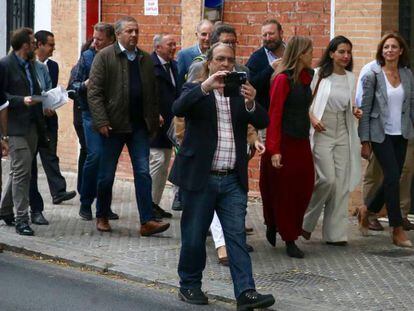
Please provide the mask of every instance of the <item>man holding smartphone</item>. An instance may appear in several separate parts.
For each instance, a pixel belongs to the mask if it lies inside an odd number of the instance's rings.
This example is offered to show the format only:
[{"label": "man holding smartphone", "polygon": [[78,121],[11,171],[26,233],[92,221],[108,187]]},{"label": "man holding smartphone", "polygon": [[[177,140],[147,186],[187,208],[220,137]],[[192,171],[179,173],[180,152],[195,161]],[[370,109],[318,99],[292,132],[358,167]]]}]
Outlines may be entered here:
[{"label": "man holding smartphone", "polygon": [[208,299],[201,289],[202,274],[206,260],[206,236],[215,210],[219,218],[225,235],[228,250],[230,271],[232,276],[238,308],[264,308],[273,305],[275,300],[272,295],[262,295],[256,292],[252,272],[251,260],[246,247],[245,219],[247,204],[247,193],[248,189],[247,174],[248,159],[246,150],[247,128],[249,123],[260,129],[265,128],[269,121],[266,111],[255,103],[256,90],[247,82],[240,87],[240,96],[224,97],[224,79],[233,69],[235,62],[235,52],[233,47],[227,44],[217,43],[207,52],[207,61],[205,71],[200,79],[200,83],[188,83],[184,85],[182,95],[173,105],[173,113],[179,117],[185,117],[187,123],[186,135],[175,160],[169,180],[181,188],[183,209],[181,221],[181,230],[182,244],[178,269],[180,280],[179,298],[191,304],[208,304]]}]

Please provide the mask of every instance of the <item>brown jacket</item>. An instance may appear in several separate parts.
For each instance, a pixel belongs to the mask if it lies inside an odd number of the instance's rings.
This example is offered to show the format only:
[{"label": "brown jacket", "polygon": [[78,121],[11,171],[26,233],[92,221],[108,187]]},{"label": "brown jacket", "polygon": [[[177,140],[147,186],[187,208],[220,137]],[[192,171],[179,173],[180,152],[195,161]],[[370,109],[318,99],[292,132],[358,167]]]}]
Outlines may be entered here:
[{"label": "brown jacket", "polygon": [[[94,124],[97,129],[103,126],[110,126],[115,133],[128,133],[132,131],[132,127],[130,115],[129,90],[129,67],[127,58],[122,52],[117,42],[105,48],[97,54],[94,59],[89,77],[88,92],[88,101]],[[144,119],[151,136],[155,134],[159,127],[159,109],[158,88],[154,72],[154,64],[149,54],[143,51],[138,49],[138,55],[142,88],[142,100]]]}]

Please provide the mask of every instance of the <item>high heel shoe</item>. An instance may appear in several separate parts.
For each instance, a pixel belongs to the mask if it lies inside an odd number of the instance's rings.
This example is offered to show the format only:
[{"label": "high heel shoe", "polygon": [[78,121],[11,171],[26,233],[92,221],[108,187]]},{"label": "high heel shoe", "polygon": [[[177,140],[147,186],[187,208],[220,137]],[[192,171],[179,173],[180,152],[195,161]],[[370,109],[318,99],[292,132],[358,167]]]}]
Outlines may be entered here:
[{"label": "high heel shoe", "polygon": [[366,206],[364,204],[364,206],[359,208],[357,214],[359,226],[359,231],[361,232],[362,236],[368,236],[369,234],[368,232],[369,228],[368,211]]},{"label": "high heel shoe", "polygon": [[394,227],[392,232],[391,233],[393,244],[399,247],[412,247],[412,242],[408,239],[407,235],[403,229],[403,227],[401,226],[399,227]]},{"label": "high heel shoe", "polygon": [[15,226],[15,222],[14,215],[12,214],[8,215],[6,215],[0,216],[0,220],[3,220],[7,226]]}]

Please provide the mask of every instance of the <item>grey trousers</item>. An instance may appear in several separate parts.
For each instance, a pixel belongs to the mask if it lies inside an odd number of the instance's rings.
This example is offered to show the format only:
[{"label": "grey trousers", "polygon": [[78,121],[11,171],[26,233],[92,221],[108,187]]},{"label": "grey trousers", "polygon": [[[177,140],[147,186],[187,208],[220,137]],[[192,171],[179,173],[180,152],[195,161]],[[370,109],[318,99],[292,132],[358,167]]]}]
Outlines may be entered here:
[{"label": "grey trousers", "polygon": [[152,180],[152,199],[155,204],[159,205],[167,181],[169,164],[171,159],[172,153],[172,149],[162,148],[150,148],[150,158],[149,162],[150,169],[150,173]]},{"label": "grey trousers", "polygon": [[31,166],[33,157],[36,150],[38,138],[37,130],[35,124],[32,124],[29,133],[25,136],[10,136],[9,141],[10,173],[2,198],[0,213],[1,216],[13,214],[13,205],[16,209],[16,213],[15,215],[16,223],[27,222],[28,220],[29,198],[29,192],[31,173]]},{"label": "grey trousers", "polygon": [[322,132],[316,132],[314,135],[314,145],[313,152],[316,175],[316,181],[314,191],[309,205],[304,218],[303,229],[308,232],[313,232],[323,209],[324,210],[323,225],[323,241],[332,242],[347,241],[348,206],[349,192],[349,176],[350,160],[349,137],[345,117],[345,112],[334,113],[334,112],[325,111],[321,121],[326,126],[326,131]]}]

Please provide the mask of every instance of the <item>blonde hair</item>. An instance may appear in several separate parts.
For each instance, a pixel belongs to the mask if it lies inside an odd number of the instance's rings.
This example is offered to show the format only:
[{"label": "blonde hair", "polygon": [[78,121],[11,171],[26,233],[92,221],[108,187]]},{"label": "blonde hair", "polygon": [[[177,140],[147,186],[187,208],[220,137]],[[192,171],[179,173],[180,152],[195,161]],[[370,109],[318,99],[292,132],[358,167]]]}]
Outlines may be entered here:
[{"label": "blonde hair", "polygon": [[293,82],[296,83],[298,82],[300,71],[299,73],[298,69],[300,62],[300,56],[306,53],[312,46],[312,41],[309,37],[299,36],[293,36],[289,41],[286,48],[281,62],[278,66],[272,78],[273,79],[276,75],[281,73],[285,71],[292,71]]}]

